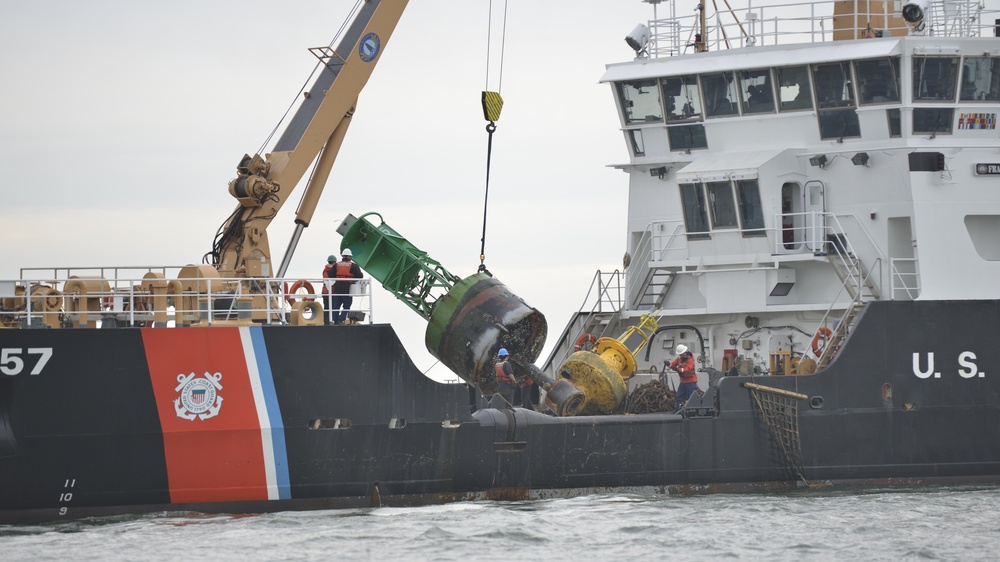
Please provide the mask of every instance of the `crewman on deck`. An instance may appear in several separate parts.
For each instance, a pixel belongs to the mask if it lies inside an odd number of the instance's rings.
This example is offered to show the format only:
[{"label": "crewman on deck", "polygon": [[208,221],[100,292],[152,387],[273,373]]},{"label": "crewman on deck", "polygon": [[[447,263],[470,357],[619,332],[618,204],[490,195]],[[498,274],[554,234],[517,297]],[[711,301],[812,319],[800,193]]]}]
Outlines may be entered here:
[{"label": "crewman on deck", "polygon": [[[527,375],[520,377],[515,376],[517,387],[514,398],[516,400],[512,403],[521,405],[524,409],[534,409],[534,404],[537,399],[537,386],[534,380],[530,376]],[[536,396],[534,399],[533,394]]]},{"label": "crewman on deck", "polygon": [[[333,306],[333,297],[331,291],[331,282],[324,281],[324,285],[322,290],[324,303],[324,324],[329,325],[331,322]],[[337,259],[335,255],[329,255],[327,262],[323,269],[322,276],[323,279],[331,279],[335,277],[334,272]]]},{"label": "crewman on deck", "polygon": [[515,394],[518,388],[514,375],[513,369],[510,363],[508,362],[509,354],[505,348],[501,348],[498,352],[498,360],[495,366],[495,372],[497,383],[497,391],[509,404],[513,405],[515,401]]},{"label": "crewman on deck", "polygon": [[695,367],[695,361],[693,355],[684,344],[678,344],[675,350],[677,357],[669,364],[669,368],[675,370],[678,374],[680,378],[680,383],[677,390],[676,403],[676,410],[680,410],[691,396],[697,391],[697,383],[698,379]]},{"label": "crewman on deck", "polygon": [[335,324],[343,324],[347,317],[348,312],[353,302],[353,298],[350,294],[350,286],[363,276],[360,268],[357,264],[352,262],[352,251],[348,248],[342,251],[341,258],[328,273],[337,280],[333,283],[332,294],[332,317]]}]

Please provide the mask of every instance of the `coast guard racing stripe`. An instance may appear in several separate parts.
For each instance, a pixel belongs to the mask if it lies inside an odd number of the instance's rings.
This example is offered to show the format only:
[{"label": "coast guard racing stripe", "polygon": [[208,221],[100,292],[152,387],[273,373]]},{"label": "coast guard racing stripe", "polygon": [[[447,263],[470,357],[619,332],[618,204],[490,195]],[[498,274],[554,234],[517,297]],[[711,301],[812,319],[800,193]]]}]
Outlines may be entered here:
[{"label": "coast guard racing stripe", "polygon": [[282,422],[261,327],[149,329],[142,329],[143,342],[162,429],[171,503],[185,503],[287,499],[291,497]]}]

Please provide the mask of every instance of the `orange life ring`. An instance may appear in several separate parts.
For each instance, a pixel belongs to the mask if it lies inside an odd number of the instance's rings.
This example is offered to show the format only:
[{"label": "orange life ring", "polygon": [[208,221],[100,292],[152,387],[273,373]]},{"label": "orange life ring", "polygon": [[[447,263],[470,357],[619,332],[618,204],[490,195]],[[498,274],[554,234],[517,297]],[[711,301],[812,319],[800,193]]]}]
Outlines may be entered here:
[{"label": "orange life ring", "polygon": [[[300,279],[294,282],[286,291],[286,301],[290,304],[294,304],[298,299],[294,296],[299,289],[304,288],[306,289],[307,294],[315,294],[314,288],[309,281]],[[314,297],[307,296],[302,298],[304,302],[309,302],[314,301]]]},{"label": "orange life ring", "polygon": [[[828,328],[822,326],[817,332],[812,341],[812,349],[815,355],[819,356],[832,335],[832,331]],[[823,337],[823,342],[821,345],[819,339]]]},{"label": "orange life ring", "polygon": [[579,351],[583,350],[585,345],[589,344],[587,350],[591,349],[598,339],[594,335],[587,333],[585,333],[578,337],[574,345],[575,351]]}]

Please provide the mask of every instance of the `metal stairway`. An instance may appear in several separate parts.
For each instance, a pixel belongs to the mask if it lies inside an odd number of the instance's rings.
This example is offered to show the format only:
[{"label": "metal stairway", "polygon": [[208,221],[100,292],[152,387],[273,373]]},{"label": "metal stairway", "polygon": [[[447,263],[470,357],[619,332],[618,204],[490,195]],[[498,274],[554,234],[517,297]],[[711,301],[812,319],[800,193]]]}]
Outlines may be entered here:
[{"label": "metal stairway", "polygon": [[838,238],[830,242],[834,250],[828,257],[839,279],[844,283],[844,287],[853,300],[877,300],[881,298],[879,289],[854,253]]},{"label": "metal stairway", "polygon": [[633,308],[637,310],[652,309],[660,309],[667,292],[675,277],[674,273],[669,269],[658,267],[650,267],[641,286],[641,290],[637,292],[633,302]]},{"label": "metal stairway", "polygon": [[835,330],[830,331],[826,344],[817,360],[817,369],[821,369],[827,366],[835,355],[848,334],[853,328],[857,318],[864,307],[864,302],[859,300],[855,300],[848,306],[847,310],[840,320]]},{"label": "metal stairway", "polygon": [[[817,369],[822,369],[830,363],[846,337],[852,330],[866,302],[880,299],[880,292],[871,275],[871,271],[880,268],[881,259],[876,259],[873,268],[865,268],[863,263],[856,256],[844,238],[838,237],[831,242],[833,250],[829,255],[829,261],[843,283],[843,288],[851,297],[851,301],[846,310],[837,323],[835,329],[831,330],[825,326],[826,322],[822,321],[815,337],[826,336],[826,342],[817,359]],[[833,307],[833,305],[827,313],[828,317]]]}]

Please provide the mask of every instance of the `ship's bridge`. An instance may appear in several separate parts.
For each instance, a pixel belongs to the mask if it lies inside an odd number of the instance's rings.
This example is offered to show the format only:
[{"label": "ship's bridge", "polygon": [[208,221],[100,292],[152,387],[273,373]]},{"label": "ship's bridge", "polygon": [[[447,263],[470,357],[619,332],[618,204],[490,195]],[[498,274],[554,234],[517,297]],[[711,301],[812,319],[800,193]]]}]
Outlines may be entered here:
[{"label": "ship's bridge", "polygon": [[[629,250],[631,265],[626,307],[638,311],[654,308],[708,312],[778,309],[783,306],[824,308],[839,298],[844,305],[859,298],[997,298],[1000,261],[988,240],[1000,238],[1000,176],[988,170],[999,169],[997,116],[1000,111],[1000,42],[997,38],[887,36],[861,40],[755,47],[634,61],[609,66],[601,81],[612,84],[630,160],[615,166],[630,173]],[[959,284],[948,274],[957,264],[974,275]],[[852,291],[841,290],[846,277],[854,277]]]}]

